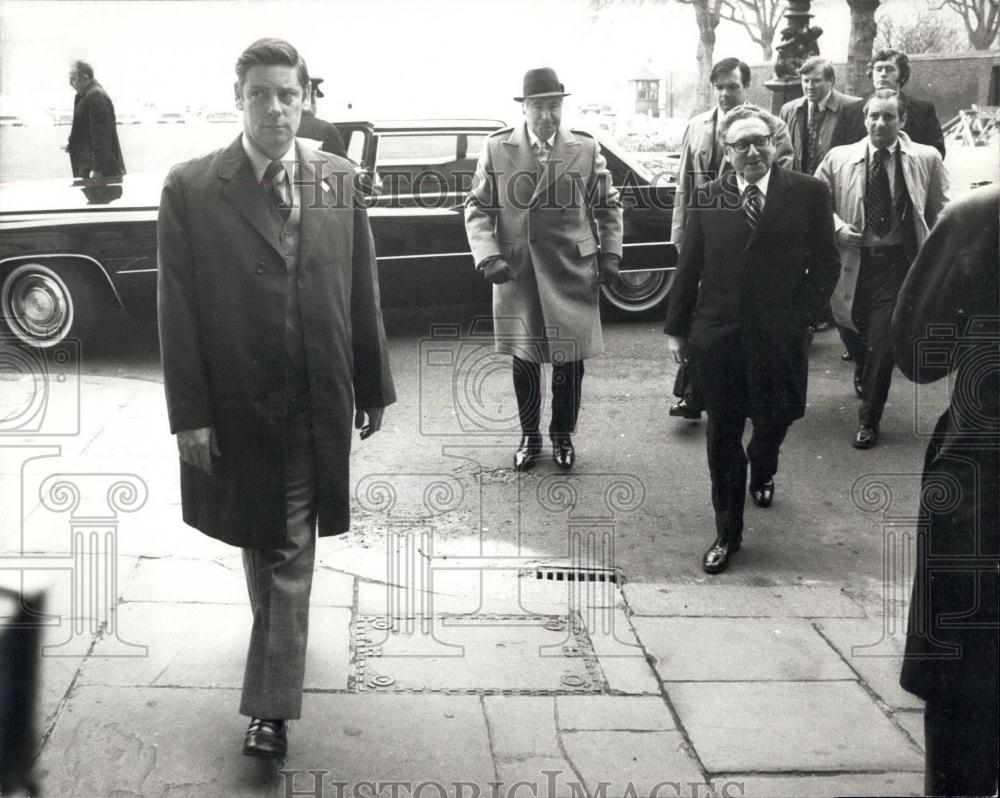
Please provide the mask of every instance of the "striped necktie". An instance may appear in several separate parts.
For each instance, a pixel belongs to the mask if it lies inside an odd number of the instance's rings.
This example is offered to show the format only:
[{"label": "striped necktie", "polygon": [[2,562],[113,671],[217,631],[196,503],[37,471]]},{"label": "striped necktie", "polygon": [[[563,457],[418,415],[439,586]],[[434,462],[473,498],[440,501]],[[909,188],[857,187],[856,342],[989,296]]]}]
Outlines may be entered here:
[{"label": "striped necktie", "polygon": [[284,167],[280,161],[271,161],[265,171],[262,182],[270,198],[274,203],[282,217],[283,222],[287,222],[291,212],[291,205],[288,201],[286,192],[287,187]]},{"label": "striped necktie", "polygon": [[745,189],[743,201],[743,209],[745,218],[752,232],[754,231],[759,221],[761,213],[760,190],[757,185],[751,184]]}]

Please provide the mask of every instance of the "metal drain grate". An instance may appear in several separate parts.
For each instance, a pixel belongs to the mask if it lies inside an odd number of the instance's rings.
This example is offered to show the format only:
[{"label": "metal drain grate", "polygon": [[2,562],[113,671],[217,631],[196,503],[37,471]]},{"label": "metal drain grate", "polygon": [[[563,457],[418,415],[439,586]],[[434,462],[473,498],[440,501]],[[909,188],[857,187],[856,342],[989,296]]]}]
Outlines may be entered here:
[{"label": "metal drain grate", "polygon": [[611,569],[596,569],[563,567],[541,566],[534,569],[534,578],[540,580],[557,581],[597,582],[618,584],[618,573]]}]

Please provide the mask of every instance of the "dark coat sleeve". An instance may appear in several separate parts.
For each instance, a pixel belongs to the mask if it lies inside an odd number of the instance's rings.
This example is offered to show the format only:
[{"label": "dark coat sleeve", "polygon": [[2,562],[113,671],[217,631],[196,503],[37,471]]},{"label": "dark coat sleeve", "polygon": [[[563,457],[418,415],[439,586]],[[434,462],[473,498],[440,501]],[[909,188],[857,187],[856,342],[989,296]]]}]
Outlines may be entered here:
[{"label": "dark coat sleeve", "polygon": [[808,277],[804,290],[803,303],[809,322],[819,317],[826,306],[839,279],[841,265],[836,243],[831,195],[823,182],[810,179],[809,186],[812,195],[809,199],[810,205],[814,210],[811,241],[807,255],[808,261]]},{"label": "dark coat sleeve", "polygon": [[687,214],[684,226],[684,245],[681,249],[677,266],[669,289],[664,333],[681,337],[688,337],[698,296],[699,285],[704,264],[704,234],[701,222],[701,214],[696,210]]},{"label": "dark coat sleeve", "polygon": [[167,175],[162,191],[157,224],[158,320],[162,363],[170,429],[171,433],[215,425],[208,379],[197,309],[198,298],[195,291],[194,258],[186,232],[187,227],[182,176],[176,168]]}]

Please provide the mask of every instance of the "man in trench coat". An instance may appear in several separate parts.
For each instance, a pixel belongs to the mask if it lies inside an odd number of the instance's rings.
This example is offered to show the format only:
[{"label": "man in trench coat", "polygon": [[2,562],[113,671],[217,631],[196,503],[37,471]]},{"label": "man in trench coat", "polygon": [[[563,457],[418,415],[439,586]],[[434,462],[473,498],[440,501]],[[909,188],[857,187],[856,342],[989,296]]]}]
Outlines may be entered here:
[{"label": "man in trench coat", "polygon": [[[779,119],[753,106],[740,106],[728,112],[720,122],[720,137],[733,168],[690,197],[684,243],[668,299],[665,331],[674,360],[681,363],[689,349],[704,396],[708,417],[706,440],[717,536],[703,558],[703,569],[712,575],[725,570],[741,547],[748,458],[750,467],[749,491],[756,505],[767,508],[773,501],[780,446],[791,423],[804,415],[808,376],[809,326],[829,298],[839,271],[829,195],[820,181],[774,164],[776,135],[781,129]],[[747,417],[753,422],[753,435],[744,453],[742,437]]]},{"label": "man in trench coat", "polygon": [[604,351],[599,312],[599,284],[604,280],[617,280],[622,250],[622,207],[597,141],[588,134],[561,126],[562,101],[567,94],[552,68],[529,69],[524,78],[521,102],[526,122],[494,132],[485,142],[465,211],[466,230],[476,266],[493,285],[493,310],[496,351],[512,355],[514,386],[522,435],[513,463],[518,472],[531,469],[540,453],[541,363],[552,363],[552,417],[549,429],[555,465],[568,470],[576,462],[572,438],[580,407],[584,360]]},{"label": "man in trench coat", "polygon": [[183,520],[208,535],[242,548],[253,618],[240,711],[252,719],[243,747],[246,754],[281,758],[287,750],[285,719],[300,717],[316,526],[321,536],[341,534],[349,527],[349,461],[352,417],[363,439],[379,429],[384,406],[395,401],[381,316],[372,236],[350,163],[294,138],[308,86],[308,71],[294,47],[279,38],[253,43],[237,60],[237,105],[243,113],[244,133],[223,150],[173,167],[164,183],[158,223],[158,300],[161,348],[170,427],[179,442]]}]

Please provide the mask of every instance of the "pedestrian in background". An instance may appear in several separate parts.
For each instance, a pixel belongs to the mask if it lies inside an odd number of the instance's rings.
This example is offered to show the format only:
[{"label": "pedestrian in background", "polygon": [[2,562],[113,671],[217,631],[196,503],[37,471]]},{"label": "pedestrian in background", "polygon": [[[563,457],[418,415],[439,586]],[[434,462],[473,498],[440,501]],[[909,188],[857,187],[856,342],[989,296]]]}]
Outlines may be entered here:
[{"label": "pedestrian in background", "polygon": [[828,185],[832,197],[842,270],[831,304],[838,324],[858,333],[846,340],[854,349],[854,389],[860,400],[859,423],[851,444],[858,449],[868,449],[878,445],[880,423],[892,379],[893,354],[889,336],[890,319],[901,284],[917,251],[947,201],[948,177],[940,155],[933,147],[914,143],[901,130],[905,122],[904,104],[897,91],[880,89],[864,102],[868,136],[857,143],[834,148],[828,153],[815,174]]},{"label": "pedestrian in background", "polygon": [[572,439],[580,409],[585,359],[601,353],[604,347],[599,311],[599,283],[618,280],[623,238],[622,206],[598,142],[590,134],[562,126],[563,98],[567,95],[553,68],[530,69],[523,79],[523,96],[513,98],[522,105],[525,122],[493,132],[485,141],[465,210],[466,231],[476,267],[493,286],[493,310],[496,351],[512,355],[513,380],[522,436],[513,460],[516,471],[532,469],[540,453],[541,363],[552,363],[552,414],[549,431],[555,465],[566,470],[574,466],[576,454]]},{"label": "pedestrian in background", "polygon": [[[779,119],[752,105],[731,109],[720,121],[719,132],[731,168],[692,197],[680,258],[668,300],[665,328],[669,349],[679,364],[690,350],[697,378],[703,392],[708,415],[706,441],[717,537],[703,556],[703,571],[714,575],[725,570],[742,543],[748,460],[750,468],[749,492],[756,506],[767,508],[773,502],[780,446],[792,421],[805,415],[810,325],[829,298],[839,267],[829,195],[820,181],[774,164],[776,135],[784,128]],[[747,417],[754,431],[745,452],[742,439]]]},{"label": "pedestrian in background", "polygon": [[380,428],[384,408],[395,400],[382,321],[373,240],[352,164],[294,138],[309,86],[307,66],[291,43],[265,38],[250,45],[237,60],[236,100],[243,117],[243,134],[224,149],[173,167],[165,180],[158,219],[158,317],[169,422],[179,448],[183,521],[212,537],[241,548],[253,619],[239,712],[252,718],[244,738],[243,754],[282,758],[288,749],[286,720],[300,717],[317,524],[320,537],[341,534],[349,530],[351,423],[367,438]]},{"label": "pedestrian in background", "polygon": [[988,796],[997,794],[1000,723],[998,681],[1000,670],[1000,327],[1000,187],[993,185],[971,191],[945,209],[922,247],[900,291],[892,322],[892,341],[900,370],[910,379],[923,384],[952,374],[949,408],[940,416],[927,448],[923,470],[914,581],[900,684],[925,701],[925,793],[934,796]]},{"label": "pedestrian in background", "polygon": [[69,82],[75,91],[73,119],[67,149],[70,157],[73,176],[78,179],[108,179],[117,178],[125,174],[125,167],[116,127],[116,120],[113,102],[101,85],[95,80],[93,70],[90,64],[80,60],[73,62],[69,74]]},{"label": "pedestrian in background", "polygon": [[320,142],[320,150],[343,157],[347,158],[347,148],[342,136],[335,125],[316,116],[317,110],[317,99],[325,96],[318,86],[325,80],[320,77],[311,77],[309,95],[303,107],[300,125],[296,135],[301,138],[305,138]]}]

